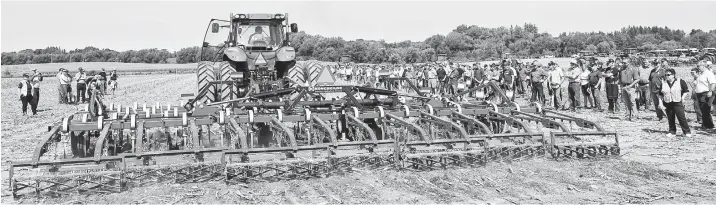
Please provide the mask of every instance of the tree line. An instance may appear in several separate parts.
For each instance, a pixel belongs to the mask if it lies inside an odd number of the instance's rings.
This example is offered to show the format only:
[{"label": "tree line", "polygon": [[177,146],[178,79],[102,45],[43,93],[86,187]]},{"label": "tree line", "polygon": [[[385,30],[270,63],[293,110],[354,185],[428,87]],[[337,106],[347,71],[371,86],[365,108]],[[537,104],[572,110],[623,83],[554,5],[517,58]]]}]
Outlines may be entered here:
[{"label": "tree line", "polygon": [[[492,60],[502,58],[507,52],[523,58],[533,58],[545,55],[560,56],[569,56],[584,50],[596,53],[609,53],[628,48],[635,48],[645,51],[659,49],[697,48],[716,47],[716,30],[705,31],[698,29],[694,29],[687,33],[682,30],[659,27],[630,26],[614,32],[578,32],[562,33],[556,36],[540,31],[536,25],[527,23],[521,26],[491,28],[461,25],[446,35],[437,34],[418,42],[408,41],[388,43],[383,40],[363,40],[347,41],[339,37],[327,37],[300,32],[291,35],[290,43],[296,49],[299,60],[339,61],[342,55],[351,56],[352,61],[360,63],[415,63],[435,60],[437,54],[446,54],[448,58],[460,61]],[[119,52],[114,50],[91,47],[69,51],[55,47],[50,47],[43,49],[28,49],[17,52],[2,52],[2,65],[37,63],[73,62],[111,62],[134,63],[196,63],[201,47],[185,47],[175,52],[154,48]],[[203,59],[208,59],[214,53],[205,51]]]}]

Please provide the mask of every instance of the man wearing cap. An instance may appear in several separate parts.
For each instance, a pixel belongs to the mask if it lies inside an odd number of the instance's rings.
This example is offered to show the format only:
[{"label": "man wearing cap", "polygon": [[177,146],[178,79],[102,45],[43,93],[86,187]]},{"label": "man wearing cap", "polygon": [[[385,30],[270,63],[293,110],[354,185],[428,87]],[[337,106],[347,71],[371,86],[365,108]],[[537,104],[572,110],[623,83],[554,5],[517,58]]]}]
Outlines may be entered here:
[{"label": "man wearing cap", "polygon": [[507,60],[505,63],[501,64],[502,68],[501,74],[499,76],[499,81],[501,82],[501,86],[507,96],[508,97],[513,100],[516,96],[514,94],[515,83],[517,76],[517,71],[511,66],[507,65]]},{"label": "man wearing cap", "polygon": [[639,71],[633,68],[629,68],[628,64],[626,62],[622,62],[621,69],[619,73],[620,79],[619,81],[622,88],[622,99],[625,103],[627,115],[626,116],[628,121],[633,121],[634,116],[635,88],[639,81]]},{"label": "man wearing cap", "polygon": [[576,60],[572,60],[570,63],[570,69],[565,73],[565,77],[569,80],[568,90],[569,98],[571,103],[570,107],[572,111],[576,111],[576,109],[580,106],[579,103],[580,83],[579,76],[582,72],[578,65]]},{"label": "man wearing cap", "polygon": [[59,103],[62,104],[67,104],[71,101],[69,101],[70,96],[68,92],[70,92],[71,91],[70,84],[72,77],[70,77],[66,69],[62,68],[60,68],[60,72],[55,76],[59,79],[60,86],[59,84],[58,90],[59,94]]},{"label": "man wearing cap", "polygon": [[[478,86],[484,81],[485,77],[485,70],[487,67],[487,65],[483,66],[485,67],[481,67],[476,63],[474,64],[475,68],[473,69],[473,73],[471,78],[472,82],[472,86],[471,84],[470,88],[473,88]],[[474,97],[476,92],[476,91],[469,94],[471,95],[469,96]]]},{"label": "man wearing cap", "polygon": [[38,72],[36,68],[32,70],[34,71],[33,75],[30,78],[31,85],[33,89],[32,90],[32,100],[31,104],[35,110],[39,103],[40,91],[40,84],[43,80],[43,76]]},{"label": "man wearing cap", "polygon": [[87,90],[86,84],[87,76],[82,67],[79,67],[78,69],[79,73],[75,74],[74,80],[76,81],[77,93],[77,99],[78,103],[85,103],[87,100],[86,94]]},{"label": "man wearing cap", "polygon": [[702,117],[702,129],[713,129],[714,127],[713,118],[711,114],[711,108],[713,104],[714,95],[714,91],[716,91],[716,77],[713,73],[708,67],[706,62],[703,61],[698,64],[699,71],[701,72],[696,79],[695,86],[694,88],[699,105]]},{"label": "man wearing cap", "polygon": [[619,71],[620,71],[614,61],[610,59],[607,63],[607,67],[604,74],[606,86],[605,87],[607,96],[608,104],[608,113],[614,113],[617,109],[618,105],[619,93],[619,79],[620,81]]},{"label": "man wearing cap", "polygon": [[590,72],[588,76],[589,82],[589,89],[591,96],[590,96],[593,100],[594,105],[594,109],[599,112],[603,112],[601,105],[599,92],[600,92],[602,85],[602,81],[600,80],[604,77],[600,63],[593,63],[589,70]]},{"label": "man wearing cap", "polygon": [[651,96],[651,99],[653,102],[657,116],[658,121],[662,120],[665,115],[663,104],[661,100],[658,95],[662,88],[662,82],[665,77],[665,71],[668,67],[668,61],[663,57],[660,64],[654,69],[653,69],[649,75],[649,83],[650,81],[649,87]]},{"label": "man wearing cap", "polygon": [[545,101],[544,91],[543,84],[544,80],[546,79],[548,75],[547,74],[542,67],[542,63],[535,63],[532,72],[530,72],[530,77],[532,85],[532,91],[531,89],[532,94],[531,99],[532,102],[538,102],[544,105]]}]

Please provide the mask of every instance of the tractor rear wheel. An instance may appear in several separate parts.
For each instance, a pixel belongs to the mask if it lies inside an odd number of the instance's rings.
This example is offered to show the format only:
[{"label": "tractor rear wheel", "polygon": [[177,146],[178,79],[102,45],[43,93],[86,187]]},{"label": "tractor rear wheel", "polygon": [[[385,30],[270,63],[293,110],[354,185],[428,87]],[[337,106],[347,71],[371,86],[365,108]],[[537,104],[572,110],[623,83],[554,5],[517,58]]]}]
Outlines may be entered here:
[{"label": "tractor rear wheel", "polygon": [[211,81],[215,81],[214,66],[214,62],[206,61],[202,61],[198,63],[197,74],[198,92],[201,92],[204,88],[208,89],[205,95],[201,96],[196,96],[199,97],[199,103],[215,102],[216,96],[216,86],[211,85]]},{"label": "tractor rear wheel", "polygon": [[303,84],[307,83],[312,83],[318,76],[323,69],[323,68],[318,62],[312,61],[306,61],[304,62],[296,63],[295,66],[290,69],[287,76],[297,83]]},{"label": "tractor rear wheel", "polygon": [[[220,99],[217,99],[223,101],[239,98],[238,97],[238,92],[237,88],[232,89],[233,84],[221,84],[217,86],[219,91]],[[219,77],[218,75],[219,80],[224,81],[231,81],[231,76],[230,78],[231,73],[236,72],[236,69],[232,67],[230,63],[226,61],[220,63],[219,70]]]},{"label": "tractor rear wheel", "polygon": [[297,63],[294,67],[290,68],[288,72],[288,76],[286,76],[295,82],[300,84],[304,84],[306,79],[306,73],[305,73],[303,68],[305,64],[305,62],[300,62],[302,63]]}]

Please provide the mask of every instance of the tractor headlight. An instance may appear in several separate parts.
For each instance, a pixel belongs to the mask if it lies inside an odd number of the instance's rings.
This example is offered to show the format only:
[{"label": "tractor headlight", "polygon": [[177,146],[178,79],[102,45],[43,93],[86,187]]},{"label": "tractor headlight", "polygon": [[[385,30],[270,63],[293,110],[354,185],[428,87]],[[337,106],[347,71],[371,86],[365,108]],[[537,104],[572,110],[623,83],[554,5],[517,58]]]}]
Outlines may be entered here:
[{"label": "tractor headlight", "polygon": [[295,59],[295,49],[292,47],[283,47],[276,52],[276,55],[277,61],[291,61]]},{"label": "tractor headlight", "polygon": [[247,56],[244,50],[238,47],[229,47],[231,48],[226,48],[224,51],[224,53],[227,57],[233,61],[239,62],[243,62],[247,60]]}]

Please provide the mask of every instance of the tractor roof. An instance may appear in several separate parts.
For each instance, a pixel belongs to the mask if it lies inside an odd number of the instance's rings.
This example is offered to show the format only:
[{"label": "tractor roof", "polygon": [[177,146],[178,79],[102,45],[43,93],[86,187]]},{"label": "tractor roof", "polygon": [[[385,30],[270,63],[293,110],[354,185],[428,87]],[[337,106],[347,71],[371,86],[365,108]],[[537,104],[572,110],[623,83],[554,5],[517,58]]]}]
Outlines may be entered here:
[{"label": "tractor roof", "polygon": [[258,13],[255,13],[251,14],[234,14],[234,18],[241,20],[270,20],[274,19],[278,20],[282,20],[286,18],[286,14],[276,14]]}]

